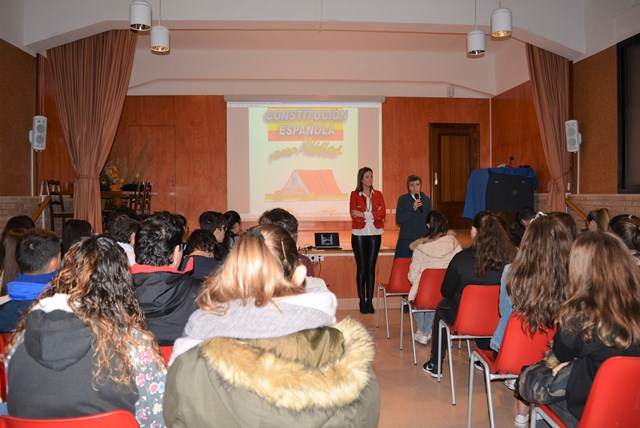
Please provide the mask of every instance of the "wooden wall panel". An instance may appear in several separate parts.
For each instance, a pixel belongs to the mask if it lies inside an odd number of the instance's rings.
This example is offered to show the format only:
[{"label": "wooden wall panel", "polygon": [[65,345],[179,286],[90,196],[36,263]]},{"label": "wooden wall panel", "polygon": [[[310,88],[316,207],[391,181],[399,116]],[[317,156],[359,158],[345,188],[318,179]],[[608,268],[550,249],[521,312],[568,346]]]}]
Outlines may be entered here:
[{"label": "wooden wall panel", "polygon": [[580,157],[580,193],[598,194],[617,193],[618,185],[618,124],[617,87],[617,60],[616,45],[574,64],[573,69],[574,117],[579,123],[579,130],[582,135],[582,141]]},{"label": "wooden wall panel", "polygon": [[31,194],[30,184],[31,152],[28,135],[32,125],[32,119],[36,112],[36,101],[37,63],[35,58],[12,45],[0,39],[0,151],[0,196],[25,196]]},{"label": "wooden wall panel", "polygon": [[533,98],[531,82],[528,81],[497,96],[492,99],[492,122],[493,126],[492,141],[492,158],[494,166],[505,163],[509,165],[509,157],[513,156],[512,166],[528,165],[534,168],[539,183],[537,192],[546,192],[548,184],[551,179],[544,154]]},{"label": "wooden wall panel", "polygon": [[[398,197],[407,192],[406,179],[409,174],[419,174],[423,179],[423,190],[428,196],[431,177],[429,145],[429,123],[458,123],[479,124],[480,136],[480,167],[489,167],[489,99],[423,98],[411,98],[389,97],[383,104],[382,124],[383,146],[383,191],[387,208],[395,209]],[[388,213],[385,229],[397,229],[395,222],[395,215]]]},{"label": "wooden wall panel", "polygon": [[177,131],[176,148],[176,169],[177,173],[176,194],[177,210],[185,215],[192,229],[197,228],[199,213],[208,210],[223,212],[227,210],[227,198],[226,179],[227,175],[226,148],[226,104],[222,96],[183,96],[175,98]]}]

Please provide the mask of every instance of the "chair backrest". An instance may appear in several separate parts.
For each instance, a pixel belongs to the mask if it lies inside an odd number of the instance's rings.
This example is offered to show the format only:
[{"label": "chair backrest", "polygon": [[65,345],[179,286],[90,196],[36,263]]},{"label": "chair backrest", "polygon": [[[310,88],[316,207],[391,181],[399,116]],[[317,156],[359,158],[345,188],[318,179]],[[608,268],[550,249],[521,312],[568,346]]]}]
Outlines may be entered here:
[{"label": "chair backrest", "polygon": [[555,333],[555,329],[544,332],[538,330],[532,337],[527,327],[527,322],[516,310],[511,316],[506,327],[505,331],[498,355],[495,361],[498,373],[503,374],[520,374],[523,366],[528,366],[542,360],[544,354],[548,349]]},{"label": "chair backrest", "polygon": [[0,416],[0,428],[84,428],[88,427],[95,428],[111,428],[115,427],[122,428],[139,428],[137,420],[130,412],[123,410],[117,410],[88,416],[72,418],[56,419],[29,419],[10,416]]},{"label": "chair backrest", "polygon": [[151,200],[151,183],[144,181],[140,181],[136,190],[133,196],[130,200],[130,207],[138,214],[150,214]]},{"label": "chair backrest", "polygon": [[387,286],[387,291],[391,293],[408,293],[412,287],[408,280],[408,276],[411,260],[411,258],[396,258],[393,262],[389,282]]},{"label": "chair backrest", "polygon": [[499,310],[499,285],[467,285],[463,291],[457,315],[452,331],[462,334],[474,336],[491,336],[495,330],[500,319]]},{"label": "chair backrest", "polygon": [[638,427],[640,423],[640,391],[638,384],[640,377],[640,357],[613,357],[606,360],[599,369],[591,388],[578,428],[611,427]]},{"label": "chair backrest", "polygon": [[415,309],[431,309],[435,310],[439,301],[442,299],[441,286],[447,269],[425,269],[421,274],[419,286],[415,301]]},{"label": "chair backrest", "polygon": [[60,211],[64,211],[64,204],[63,197],[61,193],[61,186],[60,181],[56,180],[45,180],[44,183],[45,190],[50,198],[50,205],[52,208],[56,205],[60,207]]},{"label": "chair backrest", "polygon": [[173,352],[173,346],[161,346],[160,349],[160,353],[164,361],[166,367],[167,366],[168,367],[172,352]]}]

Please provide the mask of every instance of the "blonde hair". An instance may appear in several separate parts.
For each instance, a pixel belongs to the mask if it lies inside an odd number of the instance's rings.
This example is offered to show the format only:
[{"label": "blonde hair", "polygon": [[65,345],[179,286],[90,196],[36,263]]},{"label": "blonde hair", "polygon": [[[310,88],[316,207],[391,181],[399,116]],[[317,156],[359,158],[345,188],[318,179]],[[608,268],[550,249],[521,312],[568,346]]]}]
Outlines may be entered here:
[{"label": "blonde hair", "polygon": [[213,311],[223,315],[227,310],[227,302],[240,299],[245,307],[251,299],[256,307],[261,307],[270,303],[274,297],[278,297],[304,293],[303,285],[294,284],[291,279],[295,269],[299,264],[297,248],[290,234],[280,226],[269,224],[252,227],[240,237],[217,274],[209,277],[199,295],[197,301],[201,309]]},{"label": "blonde hair", "polygon": [[621,240],[612,233],[597,232],[583,232],[575,242],[570,254],[569,263],[569,277],[565,293],[567,299],[560,309],[558,316],[560,326],[570,334],[579,334],[585,342],[592,340],[596,335],[605,345],[621,349],[625,349],[634,344],[640,344],[640,320],[637,316],[640,312],[640,270]]}]

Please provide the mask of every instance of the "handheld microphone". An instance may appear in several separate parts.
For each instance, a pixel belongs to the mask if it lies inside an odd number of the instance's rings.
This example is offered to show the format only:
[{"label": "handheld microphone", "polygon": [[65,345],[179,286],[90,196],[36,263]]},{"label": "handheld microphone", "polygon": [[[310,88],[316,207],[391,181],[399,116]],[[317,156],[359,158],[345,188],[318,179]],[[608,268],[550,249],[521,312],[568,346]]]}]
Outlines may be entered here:
[{"label": "handheld microphone", "polygon": [[[419,193],[414,195],[416,201],[420,201],[421,199],[421,198]],[[419,210],[422,215],[423,212],[423,207],[421,206],[419,206]]]}]

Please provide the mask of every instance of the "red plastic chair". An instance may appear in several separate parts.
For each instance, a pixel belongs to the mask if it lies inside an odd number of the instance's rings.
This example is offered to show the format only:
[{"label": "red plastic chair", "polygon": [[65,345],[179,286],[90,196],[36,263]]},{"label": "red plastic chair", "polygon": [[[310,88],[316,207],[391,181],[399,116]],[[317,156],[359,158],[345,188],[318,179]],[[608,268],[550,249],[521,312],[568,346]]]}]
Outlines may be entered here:
[{"label": "red plastic chair", "polygon": [[491,428],[495,427],[491,382],[495,380],[514,379],[520,374],[523,366],[528,366],[541,360],[548,349],[555,333],[555,329],[546,332],[538,331],[532,337],[526,327],[526,321],[521,318],[519,313],[514,312],[511,316],[506,327],[502,343],[497,357],[493,359],[493,351],[477,349],[471,354],[469,384],[468,425],[471,427],[474,371],[475,361],[479,361],[483,366],[485,383],[487,394],[490,423]]},{"label": "red plastic chair", "polygon": [[[379,327],[380,293],[382,289],[384,300],[384,305],[386,325],[387,338],[390,339],[388,311],[387,297],[398,296],[402,297],[408,295],[411,285],[408,280],[408,276],[411,260],[411,258],[396,258],[393,263],[389,281],[388,284],[379,283],[377,289],[377,301],[376,308],[378,309],[376,313],[376,327]],[[404,309],[400,304],[400,312]]]},{"label": "red plastic chair", "polygon": [[[637,385],[640,378],[640,357],[613,357],[606,360],[599,369],[597,373],[586,403],[585,408],[577,428],[615,427],[620,428],[634,428],[640,426],[640,390]],[[535,427],[538,414],[551,426],[566,428],[566,426],[548,406],[540,405],[533,405],[531,419],[531,427]]]},{"label": "red plastic chair", "polygon": [[466,339],[491,338],[500,319],[499,310],[499,285],[467,285],[463,291],[461,300],[456,319],[453,326],[449,326],[444,320],[440,320],[439,327],[440,331],[438,343],[437,378],[440,383],[442,376],[441,351],[443,331],[445,329],[448,337],[447,345],[452,399],[452,404],[456,405],[452,355],[452,341],[456,339]]},{"label": "red plastic chair", "polygon": [[89,427],[94,428],[111,428],[115,427],[122,428],[140,428],[134,415],[127,411],[123,410],[116,410],[108,412],[87,416],[73,418],[55,419],[32,419],[20,418],[12,416],[0,416],[0,428],[85,428]]},{"label": "red plastic chair", "polygon": [[173,350],[173,346],[161,346],[160,349],[160,353],[164,361],[166,367],[170,366],[169,365],[169,363]]},{"label": "red plastic chair", "polygon": [[[0,361],[0,396],[3,402],[6,402],[7,396],[7,379],[4,361]],[[5,345],[4,336],[0,334],[0,354],[4,354],[5,349]]]},{"label": "red plastic chair", "polygon": [[[414,302],[408,301],[408,298],[402,297],[402,308],[409,306],[411,335],[413,350],[414,365],[417,365],[417,361],[416,348],[414,336],[414,323],[413,314],[417,313],[434,312],[438,303],[442,299],[441,290],[441,286],[447,269],[425,269],[421,274],[418,291]],[[400,349],[403,350],[404,316],[404,309],[401,316],[400,345]]]}]

